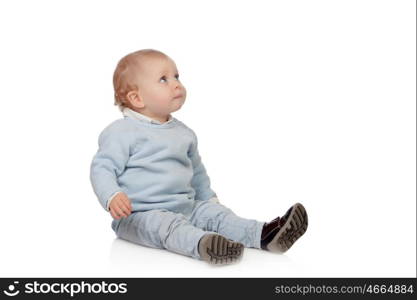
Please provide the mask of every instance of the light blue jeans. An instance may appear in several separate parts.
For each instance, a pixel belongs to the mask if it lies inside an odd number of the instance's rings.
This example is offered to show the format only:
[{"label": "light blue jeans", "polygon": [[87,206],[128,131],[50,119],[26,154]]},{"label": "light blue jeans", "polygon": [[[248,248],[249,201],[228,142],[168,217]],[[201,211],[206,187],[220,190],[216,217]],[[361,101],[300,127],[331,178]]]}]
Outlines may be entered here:
[{"label": "light blue jeans", "polygon": [[260,243],[262,228],[265,222],[242,218],[234,214],[232,210],[217,202],[196,200],[193,209],[188,213],[184,214],[171,212],[165,209],[151,210],[143,212],[136,212],[129,215],[129,217],[117,220],[113,220],[112,227],[118,237],[125,240],[141,245],[150,247],[166,249],[170,251],[192,257],[197,259],[201,259],[198,251],[198,243],[202,236],[209,233],[217,233],[229,239],[242,243],[245,247],[260,248]]}]

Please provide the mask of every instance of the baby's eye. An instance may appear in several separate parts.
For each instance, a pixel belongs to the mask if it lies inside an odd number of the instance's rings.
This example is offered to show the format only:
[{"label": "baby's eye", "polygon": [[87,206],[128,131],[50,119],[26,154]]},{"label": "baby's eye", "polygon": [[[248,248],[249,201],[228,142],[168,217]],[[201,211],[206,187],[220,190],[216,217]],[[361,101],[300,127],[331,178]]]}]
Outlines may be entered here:
[{"label": "baby's eye", "polygon": [[163,80],[167,81],[166,80],[166,76],[162,76],[160,79],[160,81]]}]

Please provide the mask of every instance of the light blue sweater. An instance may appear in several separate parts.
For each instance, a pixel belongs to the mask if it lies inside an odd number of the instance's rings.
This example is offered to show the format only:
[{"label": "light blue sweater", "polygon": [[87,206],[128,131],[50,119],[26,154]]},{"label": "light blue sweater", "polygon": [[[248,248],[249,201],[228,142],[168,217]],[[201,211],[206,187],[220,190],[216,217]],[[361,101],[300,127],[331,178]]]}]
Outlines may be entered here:
[{"label": "light blue sweater", "polygon": [[210,181],[198,151],[198,143],[196,134],[182,122],[171,116],[170,120],[165,123],[151,122],[125,113],[124,118],[115,121],[106,127],[99,136],[99,148],[92,161],[90,171],[90,179],[95,193],[104,209],[108,210],[108,202],[116,192],[125,192],[132,203],[132,212],[163,208],[176,212],[190,212],[195,199],[206,200],[216,197],[216,193],[210,188]]}]

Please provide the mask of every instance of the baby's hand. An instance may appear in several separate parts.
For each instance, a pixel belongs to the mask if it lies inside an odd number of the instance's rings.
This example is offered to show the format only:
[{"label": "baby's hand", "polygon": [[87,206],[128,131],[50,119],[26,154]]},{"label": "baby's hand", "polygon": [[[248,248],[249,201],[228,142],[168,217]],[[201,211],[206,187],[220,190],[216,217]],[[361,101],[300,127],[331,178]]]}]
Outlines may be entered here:
[{"label": "baby's hand", "polygon": [[109,209],[111,214],[114,219],[119,219],[122,217],[128,217],[131,213],[132,208],[131,206],[131,202],[125,193],[121,192],[119,192],[112,200],[110,204]]}]

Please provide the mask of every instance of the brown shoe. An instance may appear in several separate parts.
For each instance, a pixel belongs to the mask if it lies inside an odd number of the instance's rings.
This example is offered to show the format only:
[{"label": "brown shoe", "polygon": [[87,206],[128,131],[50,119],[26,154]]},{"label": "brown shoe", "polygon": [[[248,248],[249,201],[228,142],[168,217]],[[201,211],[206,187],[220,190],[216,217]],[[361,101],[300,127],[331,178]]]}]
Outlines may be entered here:
[{"label": "brown shoe", "polygon": [[240,243],[230,240],[221,235],[217,234],[206,234],[200,239],[198,248],[199,252],[201,258],[211,264],[230,264],[238,261],[241,257],[244,249],[244,245]]},{"label": "brown shoe", "polygon": [[284,252],[291,248],[292,245],[306,232],[308,224],[308,218],[307,213],[302,204],[296,202],[282,217],[278,217],[264,225],[261,236],[261,248],[267,250],[274,252]]}]

